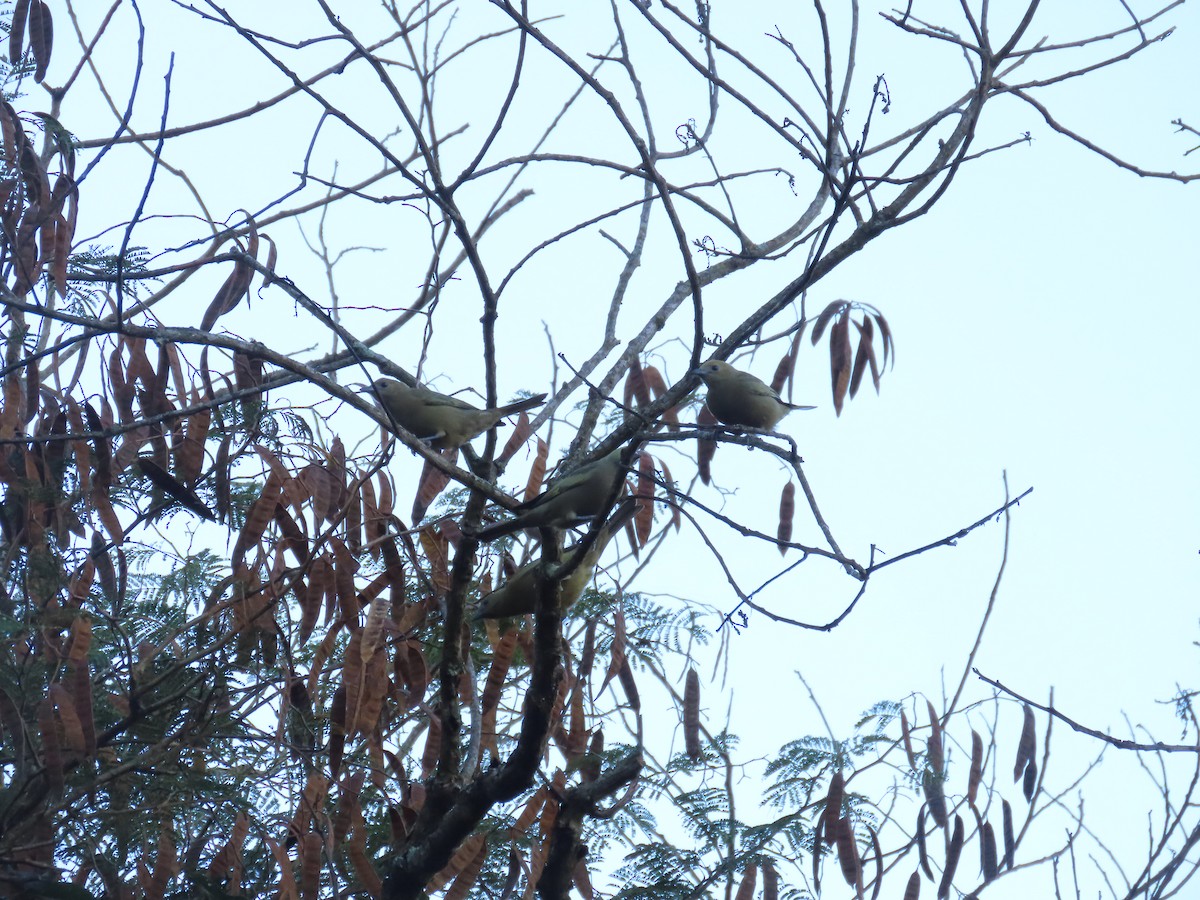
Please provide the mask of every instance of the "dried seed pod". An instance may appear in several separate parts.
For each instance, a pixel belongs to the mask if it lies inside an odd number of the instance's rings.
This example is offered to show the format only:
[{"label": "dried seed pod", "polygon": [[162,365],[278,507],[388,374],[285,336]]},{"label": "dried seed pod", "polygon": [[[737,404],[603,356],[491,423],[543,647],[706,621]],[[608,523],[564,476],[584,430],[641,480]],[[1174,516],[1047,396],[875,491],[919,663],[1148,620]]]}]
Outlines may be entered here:
[{"label": "dried seed pod", "polygon": [[700,738],[700,687],[699,678],[694,668],[689,667],[685,684],[683,719],[686,754],[693,761],[699,761],[703,756]]},{"label": "dried seed pod", "polygon": [[979,787],[983,776],[983,743],[979,733],[972,729],[972,753],[968,787],[968,802],[973,806],[975,805]]},{"label": "dried seed pod", "polygon": [[980,834],[981,856],[981,870],[985,883],[989,882],[995,878],[999,870],[997,858],[997,845],[994,830],[991,823],[984,823]]},{"label": "dried seed pod", "polygon": [[1020,780],[1028,764],[1033,762],[1036,750],[1036,730],[1033,710],[1026,704],[1024,708],[1024,721],[1021,736],[1019,741],[1013,775],[1014,782]]},{"label": "dried seed pod", "polygon": [[961,816],[956,815],[953,833],[947,851],[946,861],[937,895],[938,900],[944,900],[948,897],[964,843],[964,824]]},{"label": "dried seed pod", "polygon": [[1010,870],[1012,869],[1015,850],[1015,842],[1013,820],[1011,807],[1007,800],[1003,800],[1003,835],[1005,850],[1003,863]]}]

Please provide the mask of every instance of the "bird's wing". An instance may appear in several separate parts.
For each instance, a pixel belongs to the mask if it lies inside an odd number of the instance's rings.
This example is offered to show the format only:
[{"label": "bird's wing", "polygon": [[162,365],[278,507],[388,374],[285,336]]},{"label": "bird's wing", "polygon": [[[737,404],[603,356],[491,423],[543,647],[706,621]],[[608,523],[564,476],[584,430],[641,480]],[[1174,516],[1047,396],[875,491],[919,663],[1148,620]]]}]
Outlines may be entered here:
[{"label": "bird's wing", "polygon": [[465,411],[478,412],[478,408],[456,397],[449,396],[423,387],[418,387],[410,389],[423,404],[432,407],[446,407]]},{"label": "bird's wing", "polygon": [[738,373],[743,377],[738,379],[740,389],[746,392],[747,395],[758,397],[768,397],[780,402],[784,402],[778,393],[769,385],[749,373]]}]

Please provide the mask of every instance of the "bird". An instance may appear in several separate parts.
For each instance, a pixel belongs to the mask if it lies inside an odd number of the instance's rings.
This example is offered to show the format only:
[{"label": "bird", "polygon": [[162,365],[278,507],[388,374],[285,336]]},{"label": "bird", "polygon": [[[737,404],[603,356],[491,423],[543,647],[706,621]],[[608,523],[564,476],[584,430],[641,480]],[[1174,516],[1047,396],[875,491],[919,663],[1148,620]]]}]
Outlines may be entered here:
[{"label": "bird", "polygon": [[553,566],[541,558],[520,568],[501,586],[484,597],[473,615],[473,620],[494,619],[529,614],[535,611],[538,597],[546,581],[550,579],[552,568],[560,572],[570,572],[557,583],[559,612],[564,614],[574,605],[591,579],[600,556],[613,535],[638,510],[635,502],[627,501],[601,528],[590,548],[583,553],[582,560],[577,563],[582,542],[564,551],[561,561]]},{"label": "bird", "polygon": [[752,374],[739,370],[720,360],[710,360],[691,372],[704,381],[708,388],[706,400],[708,407],[717,420],[727,425],[770,430],[784,417],[793,410],[810,410],[816,407],[792,404],[783,400],[775,390]]},{"label": "bird", "polygon": [[516,517],[479,529],[474,535],[479,541],[486,541],[524,529],[573,527],[591,520],[604,512],[608,502],[616,493],[626,471],[621,459],[622,448],[618,447],[607,455],[584,465],[551,482],[547,490],[530,500],[515,507]]},{"label": "bird", "polygon": [[420,386],[412,387],[394,379],[380,377],[371,386],[380,404],[398,424],[437,450],[456,449],[466,444],[475,437],[495,427],[503,417],[542,405],[547,395],[543,393],[496,408],[479,409],[459,399]]}]

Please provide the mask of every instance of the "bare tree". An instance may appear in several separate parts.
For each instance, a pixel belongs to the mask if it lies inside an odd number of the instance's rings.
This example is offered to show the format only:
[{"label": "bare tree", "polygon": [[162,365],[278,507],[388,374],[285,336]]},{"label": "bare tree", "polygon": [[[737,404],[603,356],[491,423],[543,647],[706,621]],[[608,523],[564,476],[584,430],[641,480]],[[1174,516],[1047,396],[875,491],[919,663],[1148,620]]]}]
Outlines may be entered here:
[{"label": "bare tree", "polygon": [[[684,897],[786,890],[822,893],[823,857],[836,856],[849,890],[862,897],[895,870],[924,869],[943,895],[1073,851],[1083,815],[1065,847],[1026,862],[1017,857],[1032,822],[1065,802],[1045,788],[1049,730],[1039,752],[1032,700],[1015,750],[1025,818],[998,791],[1000,699],[966,703],[967,669],[953,696],[921,708],[921,729],[896,702],[881,703],[852,739],[796,737],[765,775],[781,817],[755,826],[737,817],[735,735],[704,729],[696,669],[680,690],[664,662],[736,629],[750,609],[788,626],[830,631],[852,614],[876,572],[1006,519],[1023,492],[937,540],[879,560],[848,555],[822,513],[795,440],[763,429],[727,427],[691,399],[703,360],[771,361],[771,387],[788,398],[801,349],[825,343],[835,409],[884,376],[895,352],[883,300],[828,300],[810,315],[807,292],[877,239],[933,210],[963,167],[1027,141],[1028,135],[991,137],[985,109],[1014,98],[1054,129],[1134,173],[1188,182],[1195,175],[1145,171],[1063,126],[1044,99],[1047,89],[1148,52],[1170,32],[1171,2],[1108,32],[1056,41],[1036,31],[1037,0],[1016,11],[963,2],[950,19],[924,22],[915,8],[880,13],[891,38],[914,54],[942,45],[962,57],[961,78],[927,114],[896,124],[886,75],[860,75],[865,8],[795,10],[769,34],[738,44],[722,9],[635,2],[541,10],[529,4],[444,2],[341,11],[321,0],[288,16],[204,4],[112,5],[106,12],[24,0],[13,5],[8,99],[3,106],[3,410],[4,663],[0,663],[0,875],[15,894],[74,888],[80,896],[424,896],[593,894],[588,874],[604,849],[629,848],[624,895]],[[527,445],[524,500],[544,489],[553,446],[562,476],[619,448],[628,477],[623,544],[600,589],[572,590],[620,496],[617,484],[573,550],[559,526],[487,544],[477,534],[518,505],[505,472]],[[469,373],[479,405],[499,407],[529,370],[532,309],[545,318],[550,398],[535,412],[460,448],[438,449],[400,412],[353,384],[384,376],[454,392],[445,370]],[[772,580],[821,561],[845,572],[857,591],[838,617],[816,622],[762,603],[715,531],[794,554]],[[637,577],[686,526],[719,561],[739,604],[716,623],[636,593]],[[788,472],[773,535],[721,512],[711,467],[717,446],[759,448]],[[1196,868],[1193,780],[1182,791],[1162,785],[1166,815],[1142,873],[1107,883],[1114,896],[1170,896]],[[147,51],[177,38],[162,22],[181,22],[200,53],[241,77],[210,119],[191,119],[185,45],[152,92]],[[501,624],[470,620],[497,571],[534,585],[533,613]],[[669,697],[681,711],[687,751],[670,758],[645,738],[640,689]],[[655,803],[678,813],[694,844],[672,843],[654,824]],[[972,729],[967,780],[952,781],[948,747]],[[854,787],[883,772],[894,806],[885,809]],[[124,34],[133,74],[102,60]],[[419,479],[393,478],[410,452],[424,464]],[[957,865],[970,844],[980,848],[979,877]],[[687,471],[670,471],[669,448],[686,448]],[[1135,746],[1142,755],[1197,749]]]}]

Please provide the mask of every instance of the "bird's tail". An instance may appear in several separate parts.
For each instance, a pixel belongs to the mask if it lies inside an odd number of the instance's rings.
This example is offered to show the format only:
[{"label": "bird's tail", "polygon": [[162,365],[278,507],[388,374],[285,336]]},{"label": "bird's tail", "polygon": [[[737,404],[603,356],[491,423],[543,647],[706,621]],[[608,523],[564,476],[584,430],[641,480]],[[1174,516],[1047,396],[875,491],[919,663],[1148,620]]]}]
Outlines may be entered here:
[{"label": "bird's tail", "polygon": [[502,416],[506,416],[512,414],[532,409],[543,405],[547,397],[547,394],[541,393],[522,400],[511,403],[497,408],[497,412]]}]

